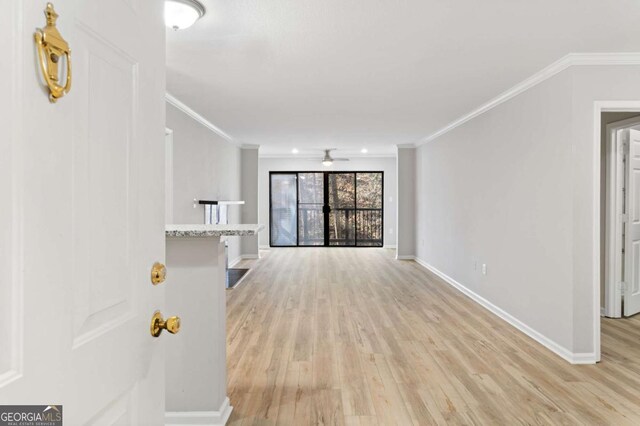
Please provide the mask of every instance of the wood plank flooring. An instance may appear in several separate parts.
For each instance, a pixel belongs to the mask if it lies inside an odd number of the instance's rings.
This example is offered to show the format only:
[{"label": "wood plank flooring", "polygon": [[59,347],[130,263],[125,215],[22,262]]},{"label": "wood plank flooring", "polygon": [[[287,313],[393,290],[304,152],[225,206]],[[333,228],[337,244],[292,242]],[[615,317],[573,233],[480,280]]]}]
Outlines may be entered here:
[{"label": "wood plank flooring", "polygon": [[392,251],[383,249],[303,248],[299,249],[272,249],[266,253],[239,287],[227,292],[228,394],[235,409],[228,424],[235,425],[515,425],[534,424],[557,425],[640,425],[640,318],[603,321],[602,362],[595,366],[572,366],[469,299],[414,262],[394,261]]}]

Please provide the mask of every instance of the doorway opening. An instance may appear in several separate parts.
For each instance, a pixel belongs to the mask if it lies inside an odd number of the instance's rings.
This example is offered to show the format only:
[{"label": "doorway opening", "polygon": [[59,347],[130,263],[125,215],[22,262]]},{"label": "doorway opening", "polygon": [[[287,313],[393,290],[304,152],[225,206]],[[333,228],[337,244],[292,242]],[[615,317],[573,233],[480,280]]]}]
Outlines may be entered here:
[{"label": "doorway opening", "polygon": [[270,172],[269,180],[270,202],[270,247],[334,246],[349,247],[383,247],[384,195],[384,171],[306,172]]},{"label": "doorway opening", "polygon": [[604,236],[603,240],[604,252],[601,282],[602,315],[611,318],[629,317],[640,313],[640,114],[636,112],[603,112],[602,117],[602,134],[604,166],[602,193],[604,197]]}]

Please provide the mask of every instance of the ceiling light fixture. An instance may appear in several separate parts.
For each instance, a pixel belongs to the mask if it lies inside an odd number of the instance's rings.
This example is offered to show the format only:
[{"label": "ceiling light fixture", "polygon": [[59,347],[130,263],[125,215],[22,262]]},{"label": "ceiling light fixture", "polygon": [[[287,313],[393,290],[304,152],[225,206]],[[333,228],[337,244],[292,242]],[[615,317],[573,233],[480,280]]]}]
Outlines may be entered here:
[{"label": "ceiling light fixture", "polygon": [[164,13],[166,26],[175,30],[187,28],[191,26],[200,18],[205,14],[205,9],[202,4],[195,0],[165,0],[165,8]]},{"label": "ceiling light fixture", "polygon": [[298,154],[298,152],[299,152],[297,148],[293,148],[291,152],[294,154]]},{"label": "ceiling light fixture", "polygon": [[365,154],[369,151],[365,148],[362,148],[361,151],[361,153]]},{"label": "ceiling light fixture", "polygon": [[325,154],[322,160],[322,162],[323,166],[328,167],[332,165],[333,161],[333,159],[330,154],[330,150],[325,150]]}]

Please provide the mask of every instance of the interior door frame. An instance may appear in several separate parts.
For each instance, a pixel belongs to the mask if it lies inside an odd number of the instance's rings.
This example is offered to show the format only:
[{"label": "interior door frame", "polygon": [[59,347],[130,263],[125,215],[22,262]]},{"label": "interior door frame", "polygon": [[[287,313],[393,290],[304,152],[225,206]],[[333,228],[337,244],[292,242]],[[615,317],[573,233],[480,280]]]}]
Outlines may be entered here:
[{"label": "interior door frame", "polygon": [[[384,209],[384,171],[380,170],[299,170],[294,171],[269,171],[269,247],[277,248],[296,247],[342,247],[365,248],[380,248],[384,247]],[[356,225],[355,245],[349,245],[331,246],[329,243],[329,213],[324,213],[324,235],[325,241],[323,245],[300,245],[299,236],[299,207],[300,203],[298,195],[299,193],[299,174],[312,173],[323,174],[323,188],[324,206],[328,205],[328,176],[332,174],[354,174],[355,182],[354,181],[355,202],[354,211],[357,211],[357,173],[379,173],[382,177],[381,206],[380,210],[381,212],[381,246],[363,246],[357,245],[357,222]],[[296,245],[276,245],[272,244],[272,227],[273,223],[272,208],[272,175],[296,175]]]},{"label": "interior door frame", "polygon": [[592,303],[593,323],[592,327],[595,358],[595,362],[599,362],[601,358],[601,282],[600,272],[601,252],[600,246],[601,236],[601,158],[602,141],[601,137],[602,123],[602,112],[640,112],[640,101],[619,101],[594,101],[593,115],[593,162],[592,167],[593,171],[592,178],[593,197],[592,216],[593,220],[592,227],[593,232],[592,239],[593,243],[592,264]]},{"label": "interior door frame", "polygon": [[605,300],[603,316],[614,318],[622,318],[622,290],[618,284],[622,282],[622,250],[623,246],[622,231],[624,222],[623,199],[620,189],[625,180],[623,161],[621,154],[623,141],[619,140],[617,133],[621,130],[640,125],[640,118],[636,117],[611,123],[606,126],[606,162],[607,166],[606,181],[607,194],[606,199],[605,246],[605,290],[604,294]]}]

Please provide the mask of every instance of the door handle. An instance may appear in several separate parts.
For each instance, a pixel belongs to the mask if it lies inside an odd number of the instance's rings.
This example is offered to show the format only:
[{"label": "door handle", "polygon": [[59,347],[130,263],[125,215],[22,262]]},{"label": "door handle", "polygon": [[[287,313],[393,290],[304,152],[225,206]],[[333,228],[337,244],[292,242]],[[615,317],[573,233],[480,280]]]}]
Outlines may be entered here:
[{"label": "door handle", "polygon": [[181,319],[177,316],[168,317],[165,321],[162,314],[160,311],[156,311],[152,317],[151,321],[150,330],[152,336],[157,337],[165,330],[172,334],[176,334],[180,331],[181,323]]},{"label": "door handle", "polygon": [[151,271],[151,281],[153,285],[157,285],[165,281],[166,277],[166,266],[161,263],[157,262],[153,264]]}]

